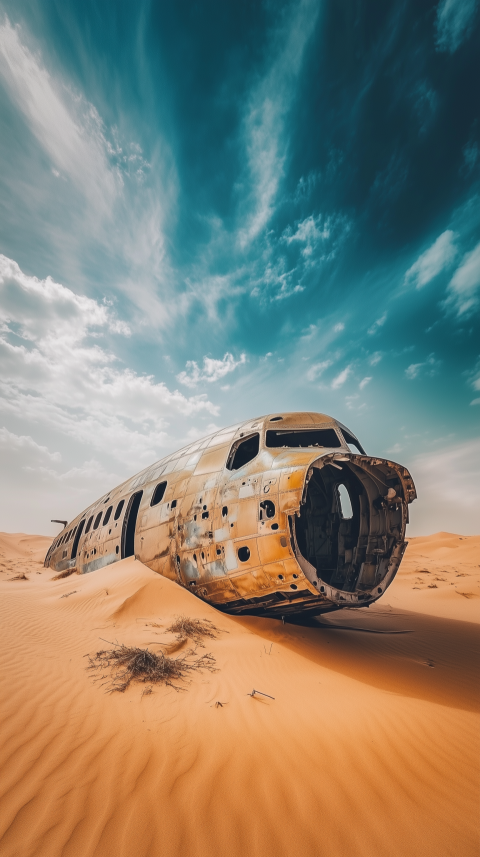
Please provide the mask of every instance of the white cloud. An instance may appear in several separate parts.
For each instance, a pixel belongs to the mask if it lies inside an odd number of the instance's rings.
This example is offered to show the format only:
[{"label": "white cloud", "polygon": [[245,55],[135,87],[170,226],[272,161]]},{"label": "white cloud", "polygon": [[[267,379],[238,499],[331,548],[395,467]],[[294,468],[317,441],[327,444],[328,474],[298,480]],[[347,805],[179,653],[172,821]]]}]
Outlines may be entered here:
[{"label": "white cloud", "polygon": [[311,215],[297,224],[295,233],[289,228],[283,234],[282,239],[286,244],[298,243],[303,244],[302,255],[306,257],[312,255],[314,249],[319,242],[329,240],[331,233],[329,217],[322,222],[322,214],[315,217]]},{"label": "white cloud", "polygon": [[42,280],[24,274],[15,262],[2,256],[0,260],[0,318],[3,322],[0,338],[0,359],[3,369],[0,384],[0,408],[10,417],[48,427],[52,432],[112,456],[124,464],[129,462],[132,468],[156,458],[169,441],[168,426],[171,421],[206,413],[215,414],[219,411],[205,396],[186,397],[178,391],[170,391],[163,382],[156,382],[153,376],[139,375],[128,367],[121,367],[114,353],[100,344],[100,337],[109,332],[129,332],[114,316],[110,307],[75,293],[49,278]]},{"label": "white cloud", "polygon": [[452,53],[456,51],[461,44],[470,34],[477,6],[477,0],[441,0],[437,8],[436,25],[436,45],[438,50]]},{"label": "white cloud", "polygon": [[332,361],[327,359],[323,361],[316,363],[311,366],[307,372],[306,377],[308,381],[314,381],[321,376],[324,371],[331,365],[332,365]]},{"label": "white cloud", "polygon": [[451,230],[445,230],[436,240],[433,245],[423,252],[405,274],[404,283],[414,283],[417,289],[421,288],[427,284],[452,263],[457,253],[455,242],[456,234]]},{"label": "white cloud", "polygon": [[359,389],[362,390],[367,386],[372,379],[372,377],[370,376],[366,376],[368,377],[363,378],[359,385]]},{"label": "white cloud", "polygon": [[380,352],[376,352],[369,357],[369,362],[371,366],[375,366],[376,365],[382,360],[383,356]]},{"label": "white cloud", "polygon": [[340,323],[335,324],[333,328],[334,332],[340,332],[344,330],[345,328],[345,324],[342,322],[338,322]]},{"label": "white cloud", "polygon": [[371,326],[368,330],[368,335],[373,335],[378,332],[378,331],[385,323],[388,315],[386,310]]},{"label": "white cloud", "polygon": [[459,316],[473,311],[478,305],[479,300],[477,292],[480,290],[480,243],[478,243],[474,249],[464,255],[448,286],[448,290],[449,294],[445,303],[446,306],[453,305]]},{"label": "white cloud", "polygon": [[351,227],[346,217],[339,215],[333,215],[323,218],[320,213],[317,217],[310,215],[302,221],[297,222],[295,231],[289,226],[282,234],[280,241],[288,245],[298,244],[301,249],[301,255],[307,267],[322,261],[330,260],[335,257],[339,244],[348,234]]},{"label": "white cloud", "polygon": [[431,354],[425,361],[410,365],[405,371],[405,375],[409,380],[413,380],[421,374],[432,377],[438,372],[441,362],[435,358],[434,354]]},{"label": "white cloud", "polygon": [[405,373],[408,379],[412,380],[417,377],[422,366],[423,366],[422,362],[417,364],[411,364],[405,371]]},{"label": "white cloud", "polygon": [[203,359],[203,368],[200,369],[198,365],[195,361],[188,361],[186,365],[186,370],[182,371],[176,376],[178,381],[184,385],[192,388],[203,382],[212,383],[217,381],[229,373],[235,370],[238,366],[246,363],[246,356],[243,352],[237,362],[231,353],[227,352],[221,360],[212,358],[205,356]]},{"label": "white cloud", "polygon": [[[289,297],[297,293],[304,291],[304,287],[294,281],[295,269],[285,271],[285,262],[281,257],[273,264],[269,263],[265,269],[261,280],[261,284],[263,288],[273,289],[273,300],[281,300]],[[259,289],[257,286],[251,294],[259,294]]]},{"label": "white cloud", "polygon": [[331,384],[331,389],[337,389],[341,387],[346,381],[350,375],[352,370],[352,366],[347,366],[334,378]]},{"label": "white cloud", "polygon": [[81,341],[88,331],[97,328],[104,328],[123,335],[130,335],[130,328],[126,323],[114,317],[109,306],[106,302],[102,304],[83,295],[79,295],[48,277],[43,280],[24,274],[16,262],[0,254],[0,320],[8,326],[9,321],[13,321],[20,325],[21,337],[27,341],[47,340],[59,347],[62,339],[69,343]]},{"label": "white cloud", "polygon": [[[57,72],[52,54],[43,57],[33,35],[5,18],[0,24],[0,80],[32,135],[22,134],[31,157],[17,162],[28,166],[21,174],[4,165],[5,182],[20,218],[22,210],[36,238],[56,258],[59,270],[73,272],[78,283],[84,275],[86,246],[91,259],[94,251],[100,251],[103,263],[98,277],[125,294],[129,302],[140,310],[143,324],[150,324],[157,329],[164,327],[184,308],[185,299],[179,296],[166,248],[164,233],[166,218],[170,224],[175,220],[178,185],[176,169],[169,147],[164,139],[158,139],[154,163],[148,164],[139,145],[130,141],[120,141],[118,130],[107,127],[93,104],[71,85],[63,72]],[[49,204],[48,223],[42,223]],[[52,173],[58,181],[51,182]],[[49,162],[45,167],[45,153]]]}]

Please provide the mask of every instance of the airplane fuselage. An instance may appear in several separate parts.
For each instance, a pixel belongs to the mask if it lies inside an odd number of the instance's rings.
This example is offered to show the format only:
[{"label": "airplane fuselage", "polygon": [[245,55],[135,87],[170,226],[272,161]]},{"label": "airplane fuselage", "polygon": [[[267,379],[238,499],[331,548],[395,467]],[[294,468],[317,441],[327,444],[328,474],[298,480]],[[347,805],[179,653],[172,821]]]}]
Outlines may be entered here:
[{"label": "airplane fuselage", "polygon": [[382,458],[367,456],[353,434],[332,417],[315,413],[279,413],[247,421],[199,440],[153,464],[95,502],[73,520],[52,543],[44,563],[59,572],[69,570],[85,574],[132,555],[158,573],[182,585],[212,605],[229,612],[280,615],[304,612],[323,613],[343,607],[366,606],[379,598],[394,579],[406,546],[405,537],[409,503],[416,497],[413,481],[405,467]]}]

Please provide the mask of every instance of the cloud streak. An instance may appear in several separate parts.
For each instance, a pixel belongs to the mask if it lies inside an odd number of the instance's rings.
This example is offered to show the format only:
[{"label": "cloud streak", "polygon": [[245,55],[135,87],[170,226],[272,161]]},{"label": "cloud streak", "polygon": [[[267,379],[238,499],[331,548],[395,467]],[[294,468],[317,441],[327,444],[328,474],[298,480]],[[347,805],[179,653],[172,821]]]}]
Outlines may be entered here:
[{"label": "cloud streak", "polygon": [[100,212],[108,214],[122,186],[120,174],[109,166],[107,155],[108,147],[100,117],[92,106],[66,89],[58,86],[44,66],[21,40],[19,27],[13,27],[7,18],[0,27],[0,72],[12,99],[23,114],[30,129],[51,159],[53,166],[60,175],[66,175]]},{"label": "cloud streak", "polygon": [[437,12],[435,25],[436,31],[436,42],[437,50],[451,53],[455,52],[470,35],[478,5],[477,0],[441,0],[437,7]]},{"label": "cloud streak", "polygon": [[248,174],[245,178],[251,190],[243,204],[247,203],[249,211],[240,234],[240,246],[245,246],[255,239],[268,223],[283,175],[288,149],[288,135],[285,125],[287,115],[291,106],[306,47],[314,31],[319,11],[319,3],[315,0],[301,0],[284,20],[283,26],[279,28],[272,42],[270,64],[266,73],[252,92],[244,119],[244,137],[247,156]]},{"label": "cloud streak", "polygon": [[456,234],[451,230],[445,230],[427,250],[423,252],[405,274],[404,280],[406,284],[414,284],[418,290],[425,286],[446,268],[450,266],[458,252],[455,243]]}]

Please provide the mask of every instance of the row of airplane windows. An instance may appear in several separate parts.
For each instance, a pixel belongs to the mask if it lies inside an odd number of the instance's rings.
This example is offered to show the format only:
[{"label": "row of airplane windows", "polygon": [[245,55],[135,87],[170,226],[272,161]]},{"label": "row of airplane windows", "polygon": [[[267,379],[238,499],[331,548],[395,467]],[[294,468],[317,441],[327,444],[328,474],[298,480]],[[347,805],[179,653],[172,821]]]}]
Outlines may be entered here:
[{"label": "row of airplane windows", "polygon": [[[272,448],[304,448],[321,446],[337,448],[341,446],[341,442],[334,429],[316,429],[315,430],[266,431],[266,446]],[[257,431],[248,437],[234,443],[227,459],[226,466],[228,470],[238,470],[258,455],[260,443],[260,435]],[[161,481],[154,489],[150,505],[155,506],[162,502],[167,486],[167,481]],[[85,534],[89,533],[93,526],[93,530],[98,529],[103,514],[102,510],[97,513],[94,522],[94,515],[90,516],[85,530]],[[52,546],[50,553],[57,548],[72,539],[78,527],[75,527]],[[118,502],[114,517],[116,522],[122,513],[125,501],[124,498]],[[113,510],[113,504],[105,510],[102,526],[106,525],[109,521]],[[363,452],[355,438],[344,432],[347,441]],[[172,510],[177,504],[174,499],[171,505]]]}]

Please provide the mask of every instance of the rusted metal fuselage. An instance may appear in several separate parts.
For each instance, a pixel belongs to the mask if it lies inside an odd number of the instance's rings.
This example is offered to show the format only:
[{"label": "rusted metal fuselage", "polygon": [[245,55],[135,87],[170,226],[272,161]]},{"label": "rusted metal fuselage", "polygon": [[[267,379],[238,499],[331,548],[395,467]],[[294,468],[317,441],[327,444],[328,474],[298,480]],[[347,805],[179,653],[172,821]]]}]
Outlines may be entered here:
[{"label": "rusted metal fuselage", "polygon": [[94,503],[63,530],[48,551],[44,564],[58,571],[72,569],[85,574],[132,555],[160,574],[174,580],[208,602],[228,612],[279,615],[306,612],[321,613],[344,607],[364,606],[378,599],[395,577],[406,546],[405,537],[409,503],[417,496],[409,471],[392,461],[366,455],[356,437],[335,419],[319,413],[284,413],[258,418],[224,430],[192,444],[154,464]]}]

